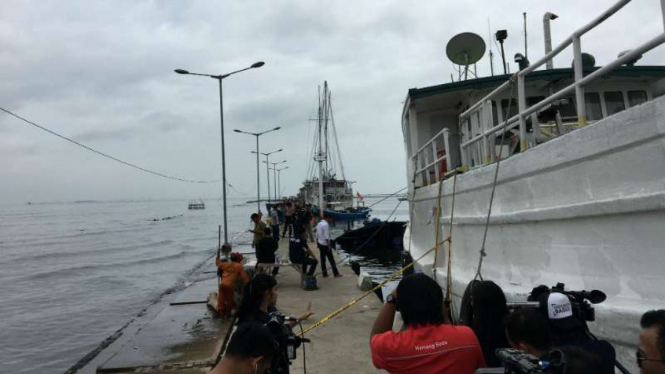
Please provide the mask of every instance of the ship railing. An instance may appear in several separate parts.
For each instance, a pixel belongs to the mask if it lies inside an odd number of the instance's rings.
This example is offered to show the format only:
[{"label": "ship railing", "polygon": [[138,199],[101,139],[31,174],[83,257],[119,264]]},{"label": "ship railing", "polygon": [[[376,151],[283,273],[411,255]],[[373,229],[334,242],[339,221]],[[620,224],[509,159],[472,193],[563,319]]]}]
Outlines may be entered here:
[{"label": "ship railing", "polygon": [[444,128],[420,148],[412,158],[415,179],[413,182],[416,187],[421,187],[433,184],[452,174],[455,171],[449,171],[451,163],[450,144],[450,132],[448,128]]},{"label": "ship railing", "polygon": [[[624,54],[613,61],[585,76],[583,71],[581,37],[617,12],[633,0],[620,0],[593,20],[576,31],[544,57],[516,73],[509,79],[465,111],[459,117],[459,125],[462,136],[461,151],[462,165],[468,168],[478,167],[495,161],[495,146],[496,138],[519,126],[520,152],[526,151],[529,146],[527,135],[527,119],[531,118],[535,130],[537,126],[537,112],[564,98],[574,91],[576,103],[578,128],[587,125],[585,101],[585,86],[602,77],[617,67],[635,60],[643,54],[665,42],[665,32],[662,32],[657,36]],[[526,76],[552,59],[572,44],[573,48],[573,57],[574,83],[528,107],[525,86]],[[492,111],[492,99],[505,92],[514,89],[513,83],[517,84],[518,113],[495,126]],[[665,31],[665,0],[660,0],[664,30]]]}]

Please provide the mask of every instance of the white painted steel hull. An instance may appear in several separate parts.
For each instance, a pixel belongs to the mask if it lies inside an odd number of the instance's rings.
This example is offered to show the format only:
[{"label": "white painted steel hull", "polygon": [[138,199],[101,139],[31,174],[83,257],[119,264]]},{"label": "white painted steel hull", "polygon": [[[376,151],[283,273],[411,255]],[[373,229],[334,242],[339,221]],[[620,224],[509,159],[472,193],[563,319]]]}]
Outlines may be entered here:
[{"label": "white painted steel hull", "polygon": [[[597,322],[590,323],[592,330],[615,345],[621,362],[635,369],[634,354],[641,314],[647,310],[665,307],[665,98],[660,98],[615,115],[502,161],[491,218],[482,273],[483,277],[501,285],[510,300],[524,300],[531,288],[540,284],[551,286],[559,282],[565,283],[567,290],[598,289],[607,294],[607,301],[596,306]],[[457,176],[456,196],[452,238],[452,274],[456,306],[458,311],[464,290],[475,275],[496,165],[488,165]],[[409,193],[412,216],[404,241],[414,260],[434,246],[436,221],[434,215],[439,188],[436,184]],[[452,178],[444,181],[440,240],[446,237],[450,228],[450,213],[453,182]],[[442,246],[435,269],[437,282],[445,286],[447,259]],[[432,275],[434,255],[430,254],[416,264],[417,269]]]}]

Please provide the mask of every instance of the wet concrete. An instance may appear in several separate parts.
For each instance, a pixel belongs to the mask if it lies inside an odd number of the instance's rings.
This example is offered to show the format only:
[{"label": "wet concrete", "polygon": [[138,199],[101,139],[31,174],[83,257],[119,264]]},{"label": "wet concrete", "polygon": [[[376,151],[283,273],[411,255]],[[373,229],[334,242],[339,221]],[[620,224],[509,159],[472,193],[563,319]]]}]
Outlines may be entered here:
[{"label": "wet concrete", "polygon": [[[222,345],[231,323],[215,318],[214,313],[204,304],[167,305],[133,335],[97,369],[96,373],[128,373],[147,372],[151,373],[194,374],[205,373],[210,370],[220,356]],[[381,307],[381,303],[375,295],[370,295],[337,317],[310,332],[305,336],[313,341],[298,349],[298,358],[293,362],[291,373],[298,373],[303,371],[303,357],[306,352],[307,372],[312,374],[337,372],[372,373],[380,372],[372,366],[369,348],[369,335],[373,322]],[[289,266],[282,267],[278,276],[279,292],[278,308],[287,315],[298,316],[304,312],[309,301],[315,314],[309,320],[303,322],[304,329],[363,293],[357,288],[357,277],[348,265],[340,265],[339,270],[345,276],[341,278],[318,278],[319,291],[303,291],[300,285],[300,274]],[[195,282],[175,296],[170,303],[206,300],[210,292],[216,291],[216,278]],[[280,243],[280,258],[288,260],[288,241],[283,239]],[[315,245],[309,244],[314,251],[319,258]],[[207,266],[200,271],[213,269]]]}]

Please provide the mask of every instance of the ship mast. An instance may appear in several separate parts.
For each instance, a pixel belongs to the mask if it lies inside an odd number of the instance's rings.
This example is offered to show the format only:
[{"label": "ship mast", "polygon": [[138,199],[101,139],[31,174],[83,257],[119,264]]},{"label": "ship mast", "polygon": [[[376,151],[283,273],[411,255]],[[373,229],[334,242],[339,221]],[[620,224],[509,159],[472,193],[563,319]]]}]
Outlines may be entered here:
[{"label": "ship mast", "polygon": [[320,92],[319,93],[318,125],[318,149],[317,156],[315,160],[319,163],[319,206],[319,213],[322,218],[325,207],[324,202],[324,188],[323,181],[324,173],[323,169],[324,165],[323,164],[326,160],[326,155],[323,149],[322,138],[323,122],[324,122],[323,118],[325,102],[325,98],[327,95],[327,80],[324,84],[324,89],[323,102],[322,100]]}]

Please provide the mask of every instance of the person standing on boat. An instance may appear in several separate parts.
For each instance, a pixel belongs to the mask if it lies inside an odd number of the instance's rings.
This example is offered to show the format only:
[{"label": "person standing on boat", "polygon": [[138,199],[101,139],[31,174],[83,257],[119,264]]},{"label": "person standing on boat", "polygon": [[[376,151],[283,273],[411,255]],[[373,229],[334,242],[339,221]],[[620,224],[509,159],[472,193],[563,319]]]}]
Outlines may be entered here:
[{"label": "person standing on boat", "polygon": [[[376,368],[385,370],[392,374],[422,373],[427,374],[441,373],[472,374],[479,368],[486,367],[481,347],[472,329],[466,326],[455,326],[445,322],[443,292],[436,281],[421,273],[403,278],[393,292],[386,297],[386,302],[376,319],[371,332],[370,345],[372,360]],[[399,308],[405,327],[401,332],[393,332],[395,313]]]},{"label": "person standing on boat", "polygon": [[271,207],[270,214],[270,222],[272,233],[273,238],[278,241],[280,240],[279,231],[280,222],[279,217],[279,212],[277,204],[276,204]]},{"label": "person standing on boat", "polygon": [[265,232],[267,227],[265,223],[261,219],[261,215],[257,214],[258,213],[253,213],[250,217],[251,221],[255,223],[254,230],[248,230],[254,234],[252,245],[252,248],[256,248],[260,239],[261,239],[265,236]]},{"label": "person standing on boat", "polygon": [[316,228],[317,244],[320,252],[322,273],[324,278],[328,276],[326,261],[329,260],[331,265],[332,271],[335,277],[339,277],[343,276],[339,272],[336,265],[332,250],[332,243],[330,239],[330,223],[332,223],[332,216],[328,213],[324,213],[323,219],[317,224]]}]

